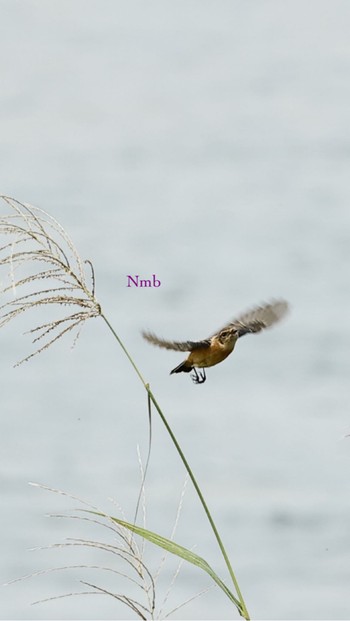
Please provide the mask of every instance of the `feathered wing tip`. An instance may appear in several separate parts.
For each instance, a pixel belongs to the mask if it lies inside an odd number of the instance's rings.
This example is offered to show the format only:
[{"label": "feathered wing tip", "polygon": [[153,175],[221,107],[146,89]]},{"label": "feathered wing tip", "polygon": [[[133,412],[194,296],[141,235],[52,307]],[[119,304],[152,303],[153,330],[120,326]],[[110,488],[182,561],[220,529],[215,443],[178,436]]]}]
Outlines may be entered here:
[{"label": "feathered wing tip", "polygon": [[180,342],[172,341],[168,341],[162,338],[157,337],[153,332],[142,331],[142,335],[145,340],[152,344],[165,349],[184,352],[188,352],[198,348],[203,348],[208,347],[209,343],[208,341],[202,341],[198,342],[190,341]]},{"label": "feathered wing tip", "polygon": [[258,306],[243,314],[232,322],[231,326],[237,326],[241,336],[249,332],[258,332],[261,330],[268,328],[283,318],[289,310],[289,305],[285,300],[281,299],[279,300],[274,300],[264,305]]}]

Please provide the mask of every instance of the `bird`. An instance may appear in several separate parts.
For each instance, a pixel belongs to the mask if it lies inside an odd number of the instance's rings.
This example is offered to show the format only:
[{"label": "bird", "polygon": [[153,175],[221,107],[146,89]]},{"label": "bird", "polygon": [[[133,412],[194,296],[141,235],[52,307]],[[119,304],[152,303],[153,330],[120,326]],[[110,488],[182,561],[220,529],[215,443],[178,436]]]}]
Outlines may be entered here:
[{"label": "bird", "polygon": [[157,337],[153,332],[142,331],[143,338],[153,345],[170,350],[189,353],[188,357],[171,371],[170,374],[176,374],[182,372],[191,374],[190,376],[195,384],[203,384],[206,380],[205,369],[220,363],[228,357],[234,349],[238,339],[246,334],[260,332],[276,323],[285,316],[289,308],[288,302],[282,299],[274,299],[267,303],[254,307],[231,321],[221,329],[208,338],[198,341],[170,341]]}]

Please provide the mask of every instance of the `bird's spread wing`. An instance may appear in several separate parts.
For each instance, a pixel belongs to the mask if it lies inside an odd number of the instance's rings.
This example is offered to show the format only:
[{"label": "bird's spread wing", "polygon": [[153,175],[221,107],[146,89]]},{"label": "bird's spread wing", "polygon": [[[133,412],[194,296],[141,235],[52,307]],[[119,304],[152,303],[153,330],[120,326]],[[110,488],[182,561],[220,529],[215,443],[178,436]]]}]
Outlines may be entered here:
[{"label": "bird's spread wing", "polygon": [[158,337],[154,334],[149,332],[143,331],[142,334],[143,338],[152,344],[166,349],[184,352],[188,352],[200,348],[207,348],[210,344],[210,340],[196,341],[198,342],[190,341],[180,342],[172,341],[168,341],[164,339]]},{"label": "bird's spread wing", "polygon": [[271,302],[263,305],[254,307],[249,311],[243,314],[229,323],[226,327],[231,328],[236,328],[239,336],[241,336],[247,333],[255,333],[267,328],[268,328],[281,319],[288,312],[288,303],[283,300],[272,300]]}]

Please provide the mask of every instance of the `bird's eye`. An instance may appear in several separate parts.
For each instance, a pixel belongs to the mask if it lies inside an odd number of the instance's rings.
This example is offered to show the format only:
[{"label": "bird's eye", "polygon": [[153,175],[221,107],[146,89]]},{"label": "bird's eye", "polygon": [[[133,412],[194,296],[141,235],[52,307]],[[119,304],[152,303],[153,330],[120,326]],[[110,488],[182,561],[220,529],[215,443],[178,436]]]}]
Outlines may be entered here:
[{"label": "bird's eye", "polygon": [[220,333],[220,337],[222,338],[226,338],[228,334],[228,331],[223,331]]}]

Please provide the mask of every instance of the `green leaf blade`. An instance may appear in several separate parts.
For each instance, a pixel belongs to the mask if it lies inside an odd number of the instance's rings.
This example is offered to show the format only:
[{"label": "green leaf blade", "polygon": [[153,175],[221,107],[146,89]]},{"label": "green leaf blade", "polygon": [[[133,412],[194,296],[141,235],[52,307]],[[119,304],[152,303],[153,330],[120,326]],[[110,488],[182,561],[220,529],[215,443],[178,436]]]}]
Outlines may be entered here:
[{"label": "green leaf blade", "polygon": [[93,511],[88,511],[88,513],[92,513],[101,517],[108,518],[122,527],[138,535],[148,541],[172,554],[177,556],[205,571],[220,588],[224,591],[227,596],[236,606],[241,616],[244,616],[242,606],[238,599],[236,598],[226,585],[211,567],[203,557],[201,557],[190,550],[156,533],[149,530],[111,516],[101,513]]}]

